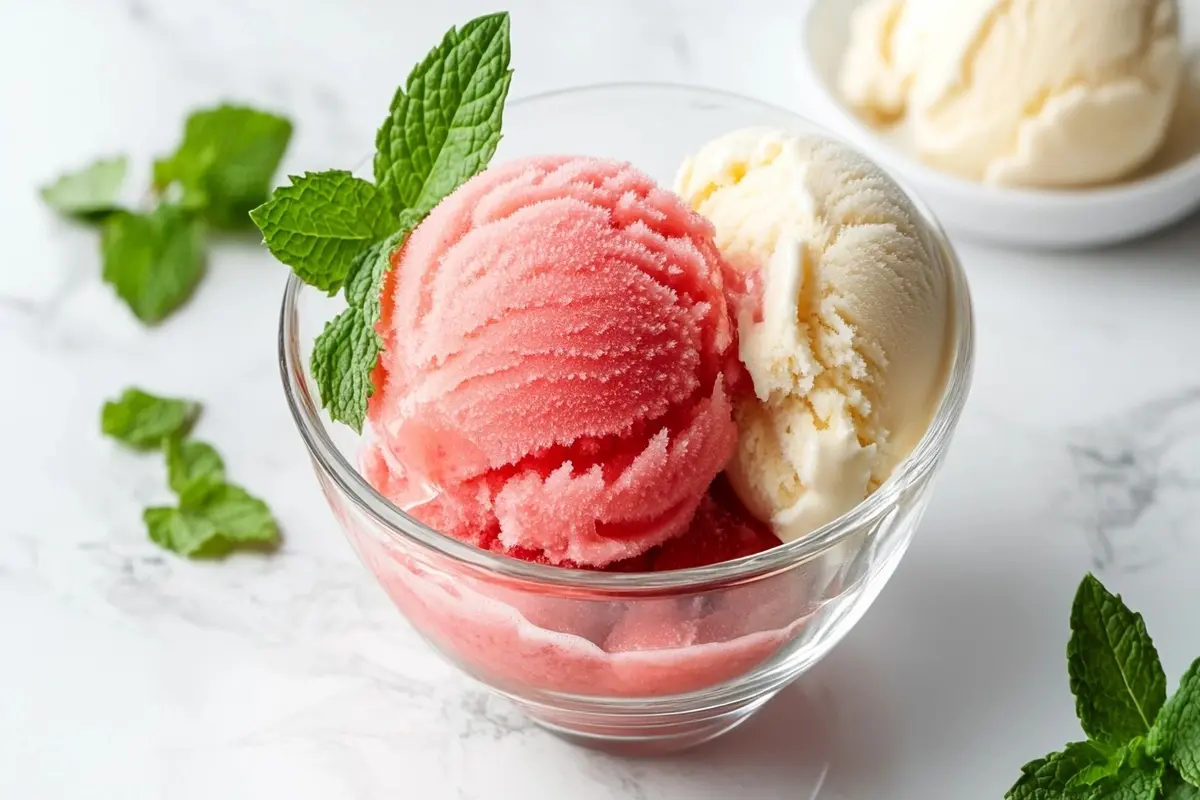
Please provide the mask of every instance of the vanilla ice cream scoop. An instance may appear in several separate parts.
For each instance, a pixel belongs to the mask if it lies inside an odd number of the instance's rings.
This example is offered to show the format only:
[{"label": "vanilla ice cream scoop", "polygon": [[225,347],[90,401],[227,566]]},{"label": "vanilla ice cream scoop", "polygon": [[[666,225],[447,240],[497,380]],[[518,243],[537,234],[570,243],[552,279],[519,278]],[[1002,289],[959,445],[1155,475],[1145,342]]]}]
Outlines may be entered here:
[{"label": "vanilla ice cream scoop", "polygon": [[790,541],[841,515],[866,497],[921,438],[942,395],[949,353],[950,279],[936,247],[906,195],[884,172],[848,148],[825,139],[795,136],[769,129],[746,129],[712,141],[682,165],[676,180],[676,192],[715,225],[717,245],[732,266],[761,282],[761,305],[748,301],[738,312],[739,355],[753,381],[754,395],[735,402],[739,446],[726,472],[745,505],[758,517],[771,523],[780,539]]},{"label": "vanilla ice cream scoop", "polygon": [[1183,69],[1177,2],[1168,0],[867,0],[852,17],[850,42],[842,66],[839,88],[846,102],[868,121],[881,125],[905,121],[917,153],[925,162],[968,178],[1004,185],[1063,187],[1105,183],[1124,177],[1149,160],[1162,144],[1176,102]]}]

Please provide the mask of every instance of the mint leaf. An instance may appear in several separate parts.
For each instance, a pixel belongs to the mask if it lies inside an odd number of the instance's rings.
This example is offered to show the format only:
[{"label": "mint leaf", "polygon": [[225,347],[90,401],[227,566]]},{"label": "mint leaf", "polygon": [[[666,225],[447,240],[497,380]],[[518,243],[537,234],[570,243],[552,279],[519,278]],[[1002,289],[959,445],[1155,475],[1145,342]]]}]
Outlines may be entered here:
[{"label": "mint leaf", "polygon": [[[1068,745],[1061,751],[1029,763],[1022,768],[1022,778],[1005,794],[1005,800],[1155,800],[1163,774],[1163,764],[1143,756],[1128,758],[1106,759],[1104,753],[1089,742],[1076,742]],[[1084,782],[1081,777],[1099,768],[1108,771],[1111,766],[1109,774],[1095,776],[1095,780]]]},{"label": "mint leaf", "polygon": [[1200,788],[1189,784],[1172,769],[1167,769],[1163,776],[1162,800],[1200,800]]},{"label": "mint leaf", "polygon": [[1110,760],[1103,763],[1088,766],[1075,775],[1068,783],[1068,788],[1073,789],[1089,787],[1105,779],[1115,776],[1119,773],[1119,762]]},{"label": "mint leaf", "polygon": [[303,177],[290,176],[291,186],[277,188],[271,200],[250,212],[251,218],[262,232],[268,248],[277,259],[290,267],[304,282],[332,294],[340,288],[354,259],[369,245],[390,234],[395,229],[395,221],[384,195],[372,184],[345,171],[334,170],[318,173],[306,173]]},{"label": "mint leaf", "polygon": [[[324,406],[333,418],[361,431],[373,387],[372,376],[383,343],[375,329],[379,316],[379,293],[393,253],[407,235],[436,204],[487,165],[499,141],[504,101],[511,81],[508,14],[482,16],[449,33],[410,74],[405,86],[397,90],[387,118],[377,134],[374,166],[376,189],[344,172],[328,172],[293,180],[293,186],[281,189],[274,200],[253,212],[253,220],[263,231],[269,247],[304,280],[331,293],[343,286],[349,307],[328,323],[316,340],[310,364]],[[395,231],[387,240],[379,241],[380,234]]]},{"label": "mint leaf", "polygon": [[242,488],[232,484],[222,484],[207,496],[197,510],[216,527],[222,535],[239,544],[272,545],[278,540],[278,526],[265,502],[251,495]]},{"label": "mint leaf", "polygon": [[167,461],[170,487],[179,496],[183,506],[198,505],[218,486],[224,483],[225,474],[223,461],[215,449],[206,443],[189,439],[185,440],[175,437],[164,440],[164,451]]},{"label": "mint leaf", "polygon": [[383,278],[391,268],[391,257],[404,243],[408,235],[420,221],[422,215],[409,210],[400,213],[397,230],[388,237],[378,243],[354,262],[346,277],[345,292],[348,304],[353,307],[361,308],[372,325],[379,320],[380,300]]},{"label": "mint leaf", "polygon": [[203,225],[178,206],[163,204],[147,214],[121,212],[107,218],[102,235],[103,276],[141,321],[147,324],[159,323],[189,298],[204,271]]},{"label": "mint leaf", "polygon": [[1022,776],[1005,795],[1005,800],[1053,800],[1073,796],[1068,793],[1078,775],[1090,768],[1107,763],[1105,755],[1088,742],[1075,742],[1067,745],[1064,749],[1028,763],[1022,769]]},{"label": "mint leaf", "polygon": [[377,133],[374,172],[377,185],[388,198],[393,210],[412,209],[426,213],[452,190],[486,166],[499,142],[504,101],[511,81],[509,19],[505,12],[473,19],[459,30],[451,28],[442,40],[410,74],[404,87],[396,91],[388,116]]},{"label": "mint leaf", "polygon": [[1067,647],[1070,687],[1076,698],[1076,708],[1083,730],[1094,741],[1118,748],[1134,737],[1148,733],[1165,699],[1165,675],[1141,616],[1127,608],[1120,598],[1109,593],[1095,577],[1088,573],[1077,591],[1071,613],[1071,637]]},{"label": "mint leaf", "polygon": [[347,276],[345,290],[349,307],[328,323],[316,340],[311,358],[311,371],[318,387],[323,406],[328,409],[331,417],[348,425],[360,433],[366,414],[368,400],[375,390],[371,378],[383,343],[375,329],[380,315],[380,295],[383,278],[390,267],[390,256],[403,242],[416,218],[414,212],[404,212],[402,216],[402,230],[365,250],[353,264]]},{"label": "mint leaf", "polygon": [[105,402],[101,414],[101,427],[103,434],[116,439],[131,447],[142,450],[156,448],[162,445],[163,440],[185,434],[199,414],[200,404],[182,399],[159,397],[136,388],[127,388],[118,399]]},{"label": "mint leaf", "polygon": [[1194,787],[1200,787],[1200,659],[1196,659],[1184,674],[1174,695],[1163,705],[1150,736],[1151,752],[1164,756],[1183,778]]},{"label": "mint leaf", "polygon": [[232,542],[220,534],[213,523],[201,515],[169,507],[152,507],[144,510],[143,517],[150,540],[168,550],[189,557],[215,557],[227,554],[232,548]]},{"label": "mint leaf", "polygon": [[[1149,753],[1147,740],[1139,735],[1115,752],[1111,753],[1105,763],[1086,767],[1069,784],[1069,788],[1098,785],[1102,788],[1123,785],[1134,780],[1129,776],[1134,773],[1152,775],[1162,773],[1163,766],[1162,761]],[[1101,793],[1102,798],[1109,796]]]},{"label": "mint leaf", "polygon": [[186,503],[177,508],[155,507],[146,509],[143,514],[149,538],[164,548],[188,557],[198,558],[221,557],[241,546],[261,548],[274,546],[278,541],[278,528],[266,504],[233,484],[218,484],[201,502],[190,505]]},{"label": "mint leaf", "polygon": [[127,171],[127,159],[124,155],[113,158],[97,160],[81,170],[63,175],[51,184],[41,188],[40,193],[44,201],[59,213],[83,219],[94,220],[103,217],[119,209],[116,202]]},{"label": "mint leaf", "polygon": [[1164,774],[1164,765],[1157,761],[1150,761],[1139,767],[1127,766],[1118,775],[1104,780],[1091,787],[1079,796],[1084,800],[1154,800],[1158,798]]},{"label": "mint leaf", "polygon": [[318,387],[323,407],[328,409],[332,419],[345,423],[360,433],[366,414],[367,402],[374,390],[370,377],[381,348],[381,343],[377,334],[358,309],[349,308],[327,323],[321,334],[317,337],[311,359],[311,370]]},{"label": "mint leaf", "polygon": [[[1090,742],[1068,745],[1068,749],[1072,747],[1091,748],[1100,760],[1084,767],[1068,781],[1068,788],[1086,787],[1094,784],[1106,778],[1116,776],[1126,764],[1130,761],[1131,755],[1126,746],[1106,756],[1102,750]],[[1144,752],[1144,740],[1140,738],[1134,739],[1135,746]]]},{"label": "mint leaf", "polygon": [[161,192],[176,182],[181,187],[183,205],[203,210],[205,218],[217,227],[230,228],[250,224],[249,211],[266,200],[276,172],[292,135],[292,123],[283,117],[244,106],[223,105],[191,113],[186,121],[183,141],[173,155],[154,163],[154,186]]}]

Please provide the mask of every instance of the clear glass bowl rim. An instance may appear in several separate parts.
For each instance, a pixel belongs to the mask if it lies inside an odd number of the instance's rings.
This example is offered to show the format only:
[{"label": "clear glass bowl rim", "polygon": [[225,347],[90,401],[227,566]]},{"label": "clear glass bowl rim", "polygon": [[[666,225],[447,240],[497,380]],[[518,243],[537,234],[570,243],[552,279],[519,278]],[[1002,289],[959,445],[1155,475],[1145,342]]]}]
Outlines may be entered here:
[{"label": "clear glass bowl rim", "polygon": [[[395,538],[436,552],[464,566],[503,577],[569,589],[640,594],[668,590],[702,590],[758,578],[806,562],[883,516],[895,505],[898,495],[924,472],[932,469],[953,433],[969,393],[974,361],[974,333],[973,312],[966,275],[946,234],[926,204],[905,187],[941,250],[953,287],[954,341],[945,391],[938,408],[923,437],[882,486],[848,512],[803,537],[755,555],[708,566],[653,573],[611,573],[541,565],[486,552],[429,527],[399,509],[378,493],[343,455],[328,434],[320,413],[320,404],[308,390],[300,354],[297,299],[301,290],[314,291],[290,273],[284,290],[279,329],[279,364],[287,402],[309,453],[323,470],[358,508]],[[742,104],[790,117],[818,134],[852,146],[837,135],[795,112],[735,93],[681,84],[650,82],[613,82],[566,88],[527,96],[508,103],[512,108],[568,95],[638,92],[665,92]]]}]

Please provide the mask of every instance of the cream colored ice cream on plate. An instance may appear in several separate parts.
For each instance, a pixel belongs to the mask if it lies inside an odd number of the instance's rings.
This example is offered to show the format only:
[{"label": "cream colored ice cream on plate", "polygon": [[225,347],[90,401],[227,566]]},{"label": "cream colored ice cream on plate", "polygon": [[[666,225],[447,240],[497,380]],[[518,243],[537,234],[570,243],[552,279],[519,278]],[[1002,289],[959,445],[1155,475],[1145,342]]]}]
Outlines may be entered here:
[{"label": "cream colored ice cream on plate", "polygon": [[878,126],[904,125],[918,155],[929,164],[968,178],[1001,185],[1044,187],[1099,185],[1125,177],[1149,161],[1161,146],[1175,108],[1183,69],[1177,1],[1173,0],[870,0],[856,10],[839,80],[842,97],[863,118]]},{"label": "cream colored ice cream on plate", "polygon": [[771,129],[745,129],[712,141],[682,165],[676,180],[676,192],[715,225],[717,245],[733,267],[761,286],[761,302],[747,302],[738,311],[739,355],[753,381],[754,395],[737,403],[738,448],[726,471],[735,490],[755,515],[771,523],[782,541],[796,539],[851,509],[880,484],[922,436],[942,394],[951,320],[948,275],[907,196],[883,171],[847,147],[825,139],[795,136]]}]

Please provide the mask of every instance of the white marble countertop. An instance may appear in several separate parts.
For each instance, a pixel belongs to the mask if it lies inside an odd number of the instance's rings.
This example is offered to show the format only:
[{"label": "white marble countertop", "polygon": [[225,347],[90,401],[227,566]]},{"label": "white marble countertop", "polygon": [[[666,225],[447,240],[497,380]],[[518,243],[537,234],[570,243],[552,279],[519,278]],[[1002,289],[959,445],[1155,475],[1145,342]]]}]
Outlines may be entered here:
[{"label": "white marble countertop", "polygon": [[[1083,572],[1092,568],[1147,616],[1172,684],[1200,647],[1195,621],[1200,605],[1200,337],[1200,218],[1138,244],[1062,256],[960,246],[978,304],[978,366],[974,392],[933,504],[908,556],[868,616],[832,656],[740,730],[699,751],[662,760],[629,761],[570,747],[531,726],[466,682],[425,648],[355,560],[326,508],[285,408],[275,362],[275,327],[284,270],[250,242],[215,246],[209,276],[187,308],[155,331],[139,326],[100,280],[94,235],[56,220],[36,199],[35,185],[95,155],[126,150],[141,164],[173,145],[186,110],[224,97],[286,110],[298,123],[287,169],[320,168],[361,158],[397,81],[447,26],[492,7],[492,3],[347,0],[41,0],[0,9],[0,201],[6,246],[0,277],[0,636],[0,796],[15,798],[417,798],[421,800],[513,798],[936,798],[1000,797],[1024,762],[1077,736],[1064,658],[1069,600]],[[595,81],[653,79],[712,85],[806,110],[791,64],[798,2],[512,0],[517,95]],[[97,433],[100,402],[130,383],[206,401],[198,434],[224,451],[234,479],[268,498],[286,530],[286,546],[274,556],[195,565],[159,551],[144,536],[139,509],[167,498],[159,461],[123,453]]]}]

